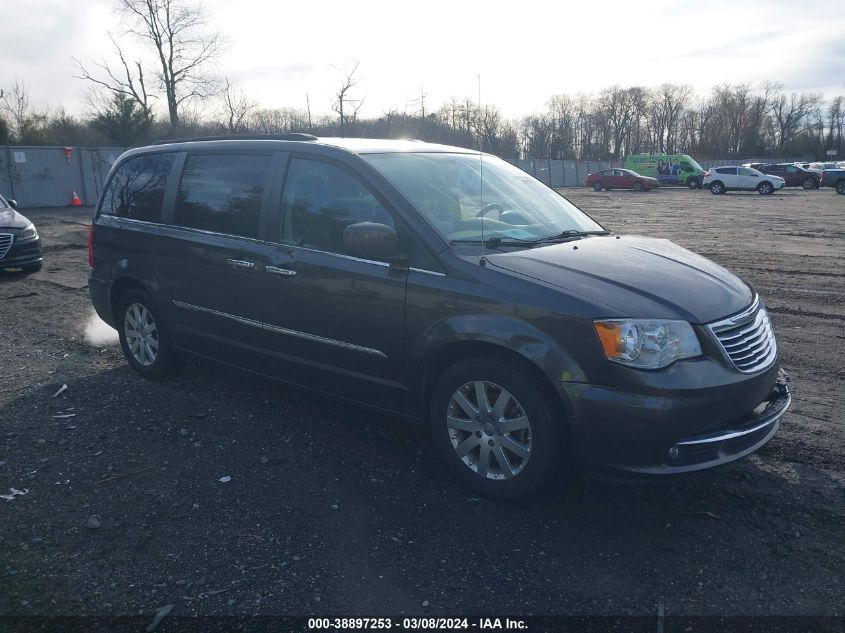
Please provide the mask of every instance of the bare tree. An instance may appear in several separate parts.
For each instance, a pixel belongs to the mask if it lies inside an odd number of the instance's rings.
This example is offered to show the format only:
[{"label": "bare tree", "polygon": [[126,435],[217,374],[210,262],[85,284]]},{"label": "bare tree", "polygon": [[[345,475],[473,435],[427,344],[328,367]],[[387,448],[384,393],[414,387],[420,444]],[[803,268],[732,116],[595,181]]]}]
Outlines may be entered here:
[{"label": "bare tree", "polygon": [[223,42],[221,35],[208,29],[204,11],[200,5],[187,4],[187,0],[118,0],[120,14],[127,18],[131,26],[128,31],[136,36],[153,52],[156,59],[156,75],[166,98],[171,130],[178,128],[180,121],[180,106],[188,100],[207,97],[217,91],[217,80],[207,72],[222,50]]},{"label": "bare tree", "polygon": [[363,99],[354,99],[350,98],[350,91],[358,84],[360,80],[356,75],[359,65],[359,60],[353,60],[346,69],[337,68],[342,74],[342,78],[340,86],[335,95],[335,101],[331,108],[339,115],[339,121],[341,130],[347,125],[350,119],[349,113],[351,108],[352,114],[351,120],[357,119],[357,115],[363,103]]},{"label": "bare tree", "polygon": [[222,95],[225,107],[226,125],[229,132],[234,134],[244,130],[250,114],[257,106],[257,103],[246,95],[243,91],[233,86],[228,77],[225,80],[225,87]]},{"label": "bare tree", "polygon": [[28,89],[24,81],[16,78],[13,81],[8,95],[3,92],[5,96],[0,104],[0,108],[8,117],[10,125],[10,131],[12,135],[19,138],[23,130],[24,130],[31,115]]},{"label": "bare tree", "polygon": [[783,87],[781,83],[765,82],[764,88],[769,106],[769,112],[773,120],[777,150],[781,151],[785,145],[795,137],[799,131],[802,120],[810,114],[821,104],[821,95],[803,93],[799,95],[792,93],[788,96],[780,91]]},{"label": "bare tree", "polygon": [[126,59],[124,52],[111,33],[107,33],[118,57],[120,69],[116,70],[105,60],[93,63],[100,71],[100,76],[93,76],[78,58],[73,58],[76,73],[74,77],[88,81],[110,93],[112,98],[103,100],[91,94],[89,101],[96,111],[102,114],[104,108],[103,103],[112,103],[115,98],[122,97],[135,103],[147,117],[151,117],[151,97],[148,93],[142,64],[139,59],[129,63]]}]

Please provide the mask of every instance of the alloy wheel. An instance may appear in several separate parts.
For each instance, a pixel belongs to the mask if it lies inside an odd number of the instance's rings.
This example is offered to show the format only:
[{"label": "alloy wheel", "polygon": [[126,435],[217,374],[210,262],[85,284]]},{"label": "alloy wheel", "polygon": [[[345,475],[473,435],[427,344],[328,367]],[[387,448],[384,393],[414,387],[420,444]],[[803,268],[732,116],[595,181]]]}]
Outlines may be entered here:
[{"label": "alloy wheel", "polygon": [[137,302],[129,305],[126,310],[124,322],[124,331],[128,348],[134,359],[142,366],[149,366],[155,363],[158,356],[159,342],[158,330],[152,314],[146,306]]},{"label": "alloy wheel", "polygon": [[472,381],[463,385],[454,392],[448,404],[446,424],[450,440],[457,455],[466,466],[481,477],[497,480],[511,478],[519,474],[525,467],[530,459],[532,447],[532,430],[530,421],[522,406],[510,392],[500,386],[488,381]]}]

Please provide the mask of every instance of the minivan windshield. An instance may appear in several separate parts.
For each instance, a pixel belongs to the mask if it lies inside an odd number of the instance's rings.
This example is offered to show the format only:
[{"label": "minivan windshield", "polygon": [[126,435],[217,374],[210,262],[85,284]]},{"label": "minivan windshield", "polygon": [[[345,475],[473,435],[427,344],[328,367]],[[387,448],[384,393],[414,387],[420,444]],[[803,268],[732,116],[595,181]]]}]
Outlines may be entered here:
[{"label": "minivan windshield", "polygon": [[584,233],[604,232],[603,228],[560,195],[525,172],[500,159],[485,155],[482,162],[478,154],[412,152],[408,153],[366,154],[362,156],[403,194],[410,203],[447,239],[453,242],[476,242],[494,240],[503,243],[521,244],[563,236]]}]

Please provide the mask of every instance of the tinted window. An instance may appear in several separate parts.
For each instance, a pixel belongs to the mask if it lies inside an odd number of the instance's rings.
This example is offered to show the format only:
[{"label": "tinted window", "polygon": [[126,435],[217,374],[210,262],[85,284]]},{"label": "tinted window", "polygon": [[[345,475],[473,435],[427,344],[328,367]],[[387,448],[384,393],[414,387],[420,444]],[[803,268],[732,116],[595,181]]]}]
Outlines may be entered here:
[{"label": "tinted window", "polygon": [[787,166],[786,168],[785,166],[785,171],[789,173],[796,173],[798,172],[798,168],[794,166]]},{"label": "tinted window", "polygon": [[293,159],[288,170],[282,201],[282,225],[280,229],[280,238],[283,242],[330,252],[343,252],[342,241],[343,231],[348,225],[361,222],[374,222],[394,226],[393,219],[381,204],[356,177],[344,169],[325,163],[303,159]]},{"label": "tinted window", "polygon": [[259,233],[259,218],[262,198],[270,173],[270,156],[260,155],[192,155],[187,158],[179,189],[175,214],[175,223],[181,226],[246,237],[257,238]]},{"label": "tinted window", "polygon": [[128,159],[119,166],[111,179],[102,199],[100,214],[112,215],[152,222],[159,222],[161,218],[161,210],[168,174],[175,158],[173,153],[143,155]]},{"label": "tinted window", "polygon": [[733,167],[725,167],[723,168],[717,168],[715,171],[718,173],[726,175],[736,175],[737,173],[737,168]]}]

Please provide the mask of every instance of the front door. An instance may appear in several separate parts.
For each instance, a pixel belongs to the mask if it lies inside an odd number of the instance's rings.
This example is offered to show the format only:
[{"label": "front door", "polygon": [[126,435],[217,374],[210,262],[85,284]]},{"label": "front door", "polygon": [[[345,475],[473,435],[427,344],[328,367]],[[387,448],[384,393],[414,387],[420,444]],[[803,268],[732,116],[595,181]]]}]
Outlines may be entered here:
[{"label": "front door", "polygon": [[268,233],[270,260],[261,282],[260,320],[265,323],[264,350],[278,360],[271,371],[278,377],[364,402],[396,410],[400,406],[403,388],[404,325],[407,269],[384,262],[351,257],[343,250],[343,228],[356,222],[373,222],[391,225],[403,236],[398,220],[361,176],[346,166],[304,157],[291,157],[281,197],[274,201]]},{"label": "front door", "polygon": [[755,189],[759,185],[760,179],[759,174],[749,168],[739,167],[737,169],[737,177],[738,183],[737,187],[742,189],[751,190]]}]

